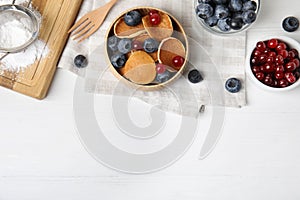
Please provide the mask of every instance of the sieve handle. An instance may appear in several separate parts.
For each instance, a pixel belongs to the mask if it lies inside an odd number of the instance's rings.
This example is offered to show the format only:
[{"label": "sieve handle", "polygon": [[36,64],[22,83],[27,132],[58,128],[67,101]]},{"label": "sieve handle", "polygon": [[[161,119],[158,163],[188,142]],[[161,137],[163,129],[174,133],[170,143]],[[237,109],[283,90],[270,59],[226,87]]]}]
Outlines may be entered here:
[{"label": "sieve handle", "polygon": [[14,5],[16,1],[17,0],[13,0],[12,4]]},{"label": "sieve handle", "polygon": [[[28,9],[30,5],[32,1],[33,0],[29,0],[28,5],[27,3],[27,7]],[[16,0],[14,0],[14,1],[15,1]]]},{"label": "sieve handle", "polygon": [[0,57],[0,61],[4,59],[9,53],[5,53],[4,55]]}]

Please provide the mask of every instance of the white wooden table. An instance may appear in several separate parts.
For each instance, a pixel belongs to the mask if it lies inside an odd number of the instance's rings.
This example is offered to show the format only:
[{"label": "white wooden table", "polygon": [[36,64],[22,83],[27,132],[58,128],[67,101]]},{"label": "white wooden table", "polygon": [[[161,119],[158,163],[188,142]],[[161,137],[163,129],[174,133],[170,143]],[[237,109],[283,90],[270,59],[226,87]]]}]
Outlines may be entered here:
[{"label": "white wooden table", "polygon": [[[107,168],[95,161],[83,147],[76,133],[73,115],[73,95],[75,82],[77,77],[70,73],[62,70],[58,70],[48,97],[41,102],[18,94],[4,88],[0,88],[0,200],[68,199],[72,200],[87,199],[109,199],[113,200],[126,199],[135,200],[139,199],[148,200],[152,199],[167,200],[195,199],[216,200],[224,199],[237,200],[268,199],[279,200],[286,199],[295,200],[300,198],[300,133],[299,129],[300,113],[300,87],[288,93],[275,94],[264,91],[256,86],[248,79],[247,83],[248,97],[248,106],[241,109],[227,109],[223,133],[222,137],[217,146],[209,157],[202,161],[197,159],[209,125],[211,114],[210,108],[199,120],[198,135],[193,145],[182,159],[165,170],[152,174],[138,176],[120,173]],[[262,13],[258,22],[249,33],[249,42],[258,39],[252,36],[250,32],[264,29],[280,29],[280,25],[283,18],[288,15],[294,15],[300,19],[299,2],[295,0],[279,1],[262,1]],[[110,108],[111,98],[102,96],[96,96],[96,114],[99,120],[105,120],[107,130],[115,128],[111,121],[112,115]],[[141,123],[148,123],[148,118],[142,112],[148,109],[146,105],[138,103],[131,112],[134,119]],[[175,115],[168,115],[168,123],[175,123],[179,117]],[[299,31],[293,34],[286,34],[300,41]]]}]

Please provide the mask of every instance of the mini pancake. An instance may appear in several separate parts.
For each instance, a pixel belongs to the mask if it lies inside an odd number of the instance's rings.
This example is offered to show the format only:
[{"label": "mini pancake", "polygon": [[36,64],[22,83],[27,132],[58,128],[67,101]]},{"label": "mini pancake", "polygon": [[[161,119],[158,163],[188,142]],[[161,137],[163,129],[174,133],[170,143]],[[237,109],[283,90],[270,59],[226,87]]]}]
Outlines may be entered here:
[{"label": "mini pancake", "polygon": [[[133,41],[139,41],[142,45],[146,39],[150,38],[151,37],[147,34],[142,34],[133,39]],[[148,53],[154,60],[156,63],[158,60],[158,51],[157,51],[153,53]],[[129,58],[132,53],[133,52],[137,50],[131,50],[133,51],[127,54],[127,58]]]},{"label": "mini pancake", "polygon": [[173,63],[173,58],[177,56],[180,56],[184,58],[185,60],[186,56],[186,51],[184,46],[182,42],[179,40],[173,37],[169,37],[171,38],[166,38],[166,39],[162,41],[159,47],[158,54],[158,58],[159,62],[163,64],[171,67],[178,71],[180,68],[178,69]]},{"label": "mini pancake", "polygon": [[151,83],[155,79],[156,75],[156,67],[155,62],[150,55],[143,51],[137,51],[132,53],[132,54],[127,61],[124,67],[119,70],[120,74],[134,83],[144,85]]},{"label": "mini pancake", "polygon": [[155,26],[150,23],[150,16],[148,15],[144,16],[142,19],[144,26],[146,30],[150,37],[154,38],[159,41],[163,41],[162,40],[171,36],[172,36],[173,32],[173,26],[171,18],[166,14],[161,12],[159,12],[160,18],[161,16],[161,21],[159,25]]},{"label": "mini pancake", "polygon": [[134,26],[128,26],[125,22],[123,17],[122,16],[114,25],[114,33],[117,37],[122,38],[133,38],[140,35],[144,33],[146,33],[146,31],[144,27],[143,23],[138,24],[140,25]]}]

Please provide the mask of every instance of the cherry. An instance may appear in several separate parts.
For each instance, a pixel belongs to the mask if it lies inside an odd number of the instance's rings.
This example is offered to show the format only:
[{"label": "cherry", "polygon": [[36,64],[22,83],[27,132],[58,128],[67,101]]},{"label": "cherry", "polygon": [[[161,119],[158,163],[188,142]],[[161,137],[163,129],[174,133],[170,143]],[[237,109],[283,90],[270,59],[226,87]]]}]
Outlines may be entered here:
[{"label": "cherry", "polygon": [[149,11],[149,15],[151,16],[155,13],[158,13],[158,11],[153,9]]},{"label": "cherry", "polygon": [[287,50],[282,50],[278,51],[278,54],[282,56],[284,60],[285,59],[289,56],[287,55],[289,55]]},{"label": "cherry", "polygon": [[183,57],[179,56],[175,56],[172,61],[174,66],[175,66],[176,69],[180,69],[183,65],[185,61]]},{"label": "cherry", "polygon": [[273,38],[274,39],[270,39],[268,42],[267,46],[272,49],[276,48],[278,44],[278,40]]},{"label": "cherry", "polygon": [[300,71],[296,71],[295,74],[295,76],[298,80],[300,76]]},{"label": "cherry", "polygon": [[289,72],[286,72],[285,75],[286,80],[290,83],[292,83],[292,84],[296,82],[296,78],[293,73]]},{"label": "cherry", "polygon": [[288,59],[291,60],[294,58],[295,58],[296,55],[294,51],[289,51],[288,54]]},{"label": "cherry", "polygon": [[150,17],[150,23],[153,25],[159,25],[161,21],[161,18],[159,14],[157,13],[153,13]]},{"label": "cherry", "polygon": [[253,56],[260,56],[261,54],[261,50],[260,52],[257,48],[253,53]]},{"label": "cherry", "polygon": [[276,72],[275,74],[275,78],[278,80],[280,80],[284,78],[284,73],[282,72]]},{"label": "cherry", "polygon": [[260,41],[256,44],[256,47],[259,51],[263,52],[266,48],[266,44],[262,41]]},{"label": "cherry", "polygon": [[264,83],[267,85],[272,86],[274,82],[271,76],[266,76],[264,80]]},{"label": "cherry", "polygon": [[264,50],[263,53],[267,54],[268,56],[268,54],[271,50],[268,48]]},{"label": "cherry", "polygon": [[289,82],[285,79],[281,79],[279,82],[279,86],[283,88],[289,86]]},{"label": "cherry", "polygon": [[267,56],[267,61],[265,62],[272,64],[270,63],[274,63],[275,59],[274,57],[269,56],[268,58]]},{"label": "cherry", "polygon": [[283,65],[278,65],[280,66],[276,66],[275,71],[277,72],[281,72],[282,74],[285,70],[285,69]]},{"label": "cherry", "polygon": [[257,73],[261,71],[259,66],[254,66],[253,68],[252,66],[252,71],[255,73]]},{"label": "cherry", "polygon": [[285,43],[281,42],[277,45],[276,50],[278,52],[282,50],[286,50],[287,49],[287,45]]},{"label": "cherry", "polygon": [[269,57],[273,57],[275,59],[277,55],[277,53],[273,51],[270,51],[268,54]]},{"label": "cherry", "polygon": [[162,64],[158,63],[156,66],[156,70],[158,74],[163,74],[166,70],[166,66]]},{"label": "cherry", "polygon": [[264,69],[263,72],[271,73],[274,72],[275,68],[273,64],[270,64],[268,63],[264,65]]},{"label": "cherry", "polygon": [[296,68],[298,68],[300,66],[300,62],[299,59],[296,58],[291,61],[294,62],[296,64]]},{"label": "cherry", "polygon": [[291,49],[290,51],[294,52],[296,58],[297,57],[299,56],[299,52],[295,49]]},{"label": "cherry", "polygon": [[297,68],[295,63],[294,62],[290,62],[285,65],[285,69],[289,72],[294,72],[292,71],[296,70],[296,68]]},{"label": "cherry", "polygon": [[256,65],[260,64],[259,63],[259,58],[255,56],[255,58],[254,56],[251,60],[251,64]]},{"label": "cherry", "polygon": [[275,60],[276,64],[276,65],[280,65],[284,64],[284,60],[282,55],[277,55]]},{"label": "cherry", "polygon": [[256,76],[258,80],[263,81],[265,77],[264,73],[260,72],[256,73],[255,76]]},{"label": "cherry", "polygon": [[276,87],[278,87],[279,86],[279,82],[276,80],[274,80],[273,86]]},{"label": "cherry", "polygon": [[261,54],[259,57],[259,63],[262,64],[266,63],[267,61],[267,55],[265,54]]},{"label": "cherry", "polygon": [[143,49],[143,45],[142,42],[138,41],[139,40],[136,40],[132,41],[132,49],[135,50],[139,50]]}]

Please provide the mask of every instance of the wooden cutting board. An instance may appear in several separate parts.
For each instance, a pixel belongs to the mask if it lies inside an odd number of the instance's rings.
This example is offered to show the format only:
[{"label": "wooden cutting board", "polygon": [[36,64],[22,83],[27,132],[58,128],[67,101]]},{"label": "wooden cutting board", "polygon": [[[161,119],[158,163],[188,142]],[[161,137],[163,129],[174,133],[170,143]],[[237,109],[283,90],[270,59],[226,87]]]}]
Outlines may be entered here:
[{"label": "wooden cutting board", "polygon": [[62,53],[68,38],[67,32],[70,27],[73,24],[83,0],[33,0],[33,6],[41,13],[43,18],[39,38],[45,42],[49,48],[49,52],[46,57],[35,62],[33,65],[28,67],[24,72],[18,73],[13,73],[2,70],[0,74],[0,85],[18,92],[38,99],[42,99],[46,97],[49,88],[56,70],[59,59]]}]

